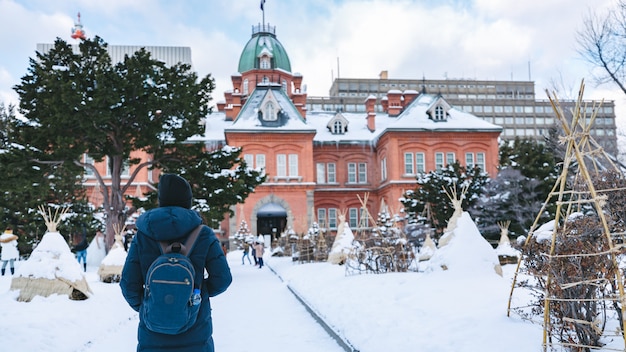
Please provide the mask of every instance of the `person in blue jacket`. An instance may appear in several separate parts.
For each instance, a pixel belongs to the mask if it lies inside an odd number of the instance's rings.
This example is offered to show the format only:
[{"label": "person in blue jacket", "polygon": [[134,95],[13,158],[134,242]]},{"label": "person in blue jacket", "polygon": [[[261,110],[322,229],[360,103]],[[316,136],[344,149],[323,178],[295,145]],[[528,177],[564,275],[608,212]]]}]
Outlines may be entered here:
[{"label": "person in blue jacket", "polygon": [[[142,214],[136,221],[137,232],[130,247],[122,273],[120,284],[122,293],[131,308],[139,312],[144,295],[143,288],[147,271],[152,262],[161,254],[159,241],[179,241],[184,242],[185,236],[202,223],[202,219],[198,213],[192,209],[192,192],[189,183],[183,178],[174,174],[165,174],[160,177],[158,188],[158,197],[159,207]],[[201,290],[202,301],[199,314],[195,324],[189,330],[177,335],[160,334],[150,331],[140,319],[138,329],[138,342],[137,351],[214,352],[211,310],[209,298],[222,293],[231,285],[232,277],[227,261],[218,239],[211,228],[204,225],[189,256],[193,264],[198,282],[203,282]],[[204,278],[204,268],[209,276]]]}]

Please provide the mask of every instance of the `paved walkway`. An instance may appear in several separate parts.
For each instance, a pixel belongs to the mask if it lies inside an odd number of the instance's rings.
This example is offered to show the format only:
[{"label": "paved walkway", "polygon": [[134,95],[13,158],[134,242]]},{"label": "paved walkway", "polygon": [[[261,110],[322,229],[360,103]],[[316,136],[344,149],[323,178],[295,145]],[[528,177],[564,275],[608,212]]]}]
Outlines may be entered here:
[{"label": "paved walkway", "polygon": [[260,269],[253,265],[241,264],[240,252],[229,253],[228,259],[233,277],[233,284],[225,293],[212,299],[215,347],[217,352],[264,352],[287,351],[310,352],[344,352],[343,348],[319,325],[306,309],[294,296],[283,282],[267,267]]}]

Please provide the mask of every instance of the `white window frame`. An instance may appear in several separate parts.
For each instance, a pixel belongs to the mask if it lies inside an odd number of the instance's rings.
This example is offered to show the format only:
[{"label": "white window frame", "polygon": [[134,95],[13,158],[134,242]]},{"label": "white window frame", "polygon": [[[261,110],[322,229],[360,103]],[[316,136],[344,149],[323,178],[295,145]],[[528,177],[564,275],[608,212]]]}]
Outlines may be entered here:
[{"label": "white window frame", "polygon": [[335,183],[337,182],[336,177],[336,164],[334,163],[327,163],[326,168],[327,166],[327,179],[328,183]]},{"label": "white window frame", "polygon": [[415,173],[413,154],[414,153],[404,153],[404,174],[407,175],[414,175]]},{"label": "white window frame", "polygon": [[276,164],[277,170],[277,176],[280,177],[286,177],[287,175],[287,158],[286,154],[277,154],[276,156],[277,166]]},{"label": "white window frame", "polygon": [[289,154],[288,157],[289,176],[292,177],[296,177],[299,175],[298,170],[298,154]]},{"label": "white window frame", "polygon": [[326,184],[326,164],[324,163],[316,163],[316,182],[319,184]]},{"label": "white window frame", "polygon": [[328,208],[328,228],[332,229],[336,229],[337,227],[337,209],[335,208]]},{"label": "white window frame", "polygon": [[426,164],[425,154],[422,152],[419,152],[415,153],[415,169],[416,173],[423,173],[426,171],[425,162]]},{"label": "white window frame", "polygon": [[442,152],[435,152],[435,169],[438,171],[443,169],[444,165],[444,153]]},{"label": "white window frame", "polygon": [[358,163],[358,167],[357,182],[361,184],[367,183],[367,163]]},{"label": "white window frame", "polygon": [[357,164],[355,163],[348,163],[348,169],[347,167],[348,176],[347,183],[348,183],[352,184],[357,182]]}]

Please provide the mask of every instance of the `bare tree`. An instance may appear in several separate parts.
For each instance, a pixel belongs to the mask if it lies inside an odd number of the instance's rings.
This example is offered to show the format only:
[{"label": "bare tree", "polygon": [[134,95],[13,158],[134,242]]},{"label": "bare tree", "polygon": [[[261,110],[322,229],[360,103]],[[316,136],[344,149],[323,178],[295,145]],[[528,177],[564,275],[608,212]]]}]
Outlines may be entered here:
[{"label": "bare tree", "polygon": [[626,0],[617,0],[615,6],[602,13],[590,11],[588,15],[584,20],[582,29],[577,34],[578,51],[585,59],[599,69],[594,76],[598,84],[614,82],[626,95]]}]

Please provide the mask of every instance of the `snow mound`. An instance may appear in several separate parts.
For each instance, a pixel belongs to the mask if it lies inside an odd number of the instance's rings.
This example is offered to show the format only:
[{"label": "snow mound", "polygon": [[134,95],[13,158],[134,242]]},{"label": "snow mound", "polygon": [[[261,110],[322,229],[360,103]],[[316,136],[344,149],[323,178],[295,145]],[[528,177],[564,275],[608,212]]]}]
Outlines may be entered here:
[{"label": "snow mound", "polygon": [[453,236],[449,236],[450,240],[446,245],[437,249],[431,258],[427,263],[426,272],[445,270],[452,272],[471,275],[478,275],[482,273],[487,273],[491,274],[495,272],[501,275],[502,271],[497,254],[490,244],[483,238],[468,212],[463,212],[461,216],[457,221]]},{"label": "snow mound", "polygon": [[59,232],[48,232],[43,236],[41,241],[33,251],[28,259],[22,263],[16,273],[16,276],[20,276],[30,278],[41,278],[50,279],[63,278],[71,282],[83,280],[83,269],[76,259],[64,238]]}]

